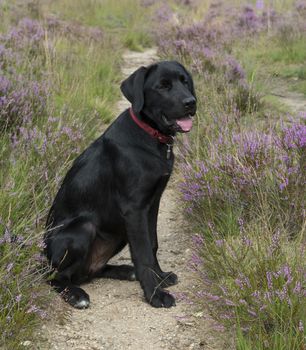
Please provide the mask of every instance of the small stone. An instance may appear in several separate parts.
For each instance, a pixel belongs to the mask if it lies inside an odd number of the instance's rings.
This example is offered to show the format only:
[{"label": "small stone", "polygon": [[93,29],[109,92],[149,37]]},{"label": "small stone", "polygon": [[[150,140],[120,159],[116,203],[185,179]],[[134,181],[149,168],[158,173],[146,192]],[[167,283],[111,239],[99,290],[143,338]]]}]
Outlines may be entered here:
[{"label": "small stone", "polygon": [[26,347],[28,347],[33,343],[31,341],[27,340],[23,342],[21,342],[21,346],[22,345]]}]

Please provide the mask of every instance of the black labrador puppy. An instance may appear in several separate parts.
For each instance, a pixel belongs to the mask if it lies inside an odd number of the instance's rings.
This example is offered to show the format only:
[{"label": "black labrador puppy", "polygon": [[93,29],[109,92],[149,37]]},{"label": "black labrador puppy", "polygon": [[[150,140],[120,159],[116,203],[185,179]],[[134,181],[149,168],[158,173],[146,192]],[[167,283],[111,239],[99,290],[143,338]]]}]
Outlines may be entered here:
[{"label": "black labrador puppy", "polygon": [[[96,277],[102,277],[131,280],[137,279],[140,283],[147,301],[154,307],[170,307],[175,305],[175,299],[162,288],[177,284],[177,276],[171,272],[163,272],[157,259],[158,242],[156,229],[160,199],[172,172],[174,157],[172,150],[173,140],[177,132],[189,132],[192,126],[192,117],[196,111],[196,100],[192,77],[182,65],[174,61],[163,61],[137,70],[120,85],[124,96],[132,103],[132,108],[123,112],[96,141],[91,144],[74,162],[63,181],[48,215],[45,238],[45,254],[55,270],[51,284],[75,308],[85,308],[89,306],[89,295],[77,285]],[[134,266],[124,265],[111,265],[107,263],[114,255],[121,251],[128,242]]]}]

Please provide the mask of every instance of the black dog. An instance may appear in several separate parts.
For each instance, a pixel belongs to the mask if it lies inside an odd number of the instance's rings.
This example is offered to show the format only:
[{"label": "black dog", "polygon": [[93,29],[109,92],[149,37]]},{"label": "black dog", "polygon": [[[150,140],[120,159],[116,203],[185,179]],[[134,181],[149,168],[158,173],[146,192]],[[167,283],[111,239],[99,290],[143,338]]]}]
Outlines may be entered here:
[{"label": "black dog", "polygon": [[[105,133],[89,146],[75,161],[65,178],[51,208],[47,222],[47,232],[45,236],[46,254],[56,272],[51,284],[75,308],[86,308],[89,304],[89,296],[84,290],[76,286],[95,277],[104,277],[131,280],[139,280],[147,301],[154,307],[170,307],[175,305],[175,298],[161,288],[176,284],[178,278],[173,272],[162,272],[156,257],[158,246],[156,228],[160,199],[169,179],[173,166],[174,158],[172,150],[173,140],[176,132],[189,132],[192,126],[192,117],[196,111],[196,99],[191,76],[181,64],[173,61],[165,61],[146,67],[141,67],[122,83],[121,89],[126,98],[132,103],[132,108],[122,113],[110,126]],[[121,251],[128,242],[134,267],[126,265],[116,266],[107,264],[108,260]]]}]

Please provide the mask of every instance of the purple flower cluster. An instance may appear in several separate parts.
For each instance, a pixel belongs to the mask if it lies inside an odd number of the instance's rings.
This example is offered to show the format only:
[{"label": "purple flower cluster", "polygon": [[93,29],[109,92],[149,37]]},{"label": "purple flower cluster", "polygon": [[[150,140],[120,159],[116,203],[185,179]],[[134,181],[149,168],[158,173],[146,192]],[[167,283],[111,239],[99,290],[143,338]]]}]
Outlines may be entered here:
[{"label": "purple flower cluster", "polygon": [[83,26],[77,23],[73,22],[65,21],[61,20],[54,16],[46,18],[46,26],[48,30],[48,34],[64,35],[66,37],[73,40],[83,40],[81,39],[91,40],[95,42],[101,42],[104,37],[104,33],[100,28],[96,27]]},{"label": "purple flower cluster", "polygon": [[8,33],[3,35],[1,39],[9,45],[9,46],[19,50],[22,49],[30,49],[32,53],[33,53],[42,48],[43,42],[45,36],[45,32],[40,22],[38,21],[27,18],[24,18],[19,22],[17,26],[11,29]]},{"label": "purple flower cluster", "polygon": [[[160,55],[168,59],[173,58],[186,63],[191,69],[195,73],[202,77],[206,80],[205,85],[211,84],[218,87],[218,92],[229,106],[233,106],[238,109],[244,111],[252,108],[256,109],[259,102],[258,96],[253,93],[247,81],[245,71],[233,55],[230,49],[232,42],[241,38],[241,28],[236,25],[233,27],[233,21],[227,23],[228,13],[220,18],[218,12],[222,6],[219,6],[213,6],[204,19],[197,22],[185,24],[183,19],[179,18],[175,21],[172,13],[161,8],[159,9],[164,17],[165,25],[156,28],[155,34],[158,44]],[[220,21],[226,21],[220,26]],[[226,26],[227,30],[223,30]]]},{"label": "purple flower cluster", "polygon": [[[278,194],[282,200],[283,210],[291,213],[293,204],[295,209],[296,216],[292,218],[291,223],[295,222],[295,226],[303,221],[304,201],[299,191],[304,185],[303,174],[304,170],[303,159],[305,152],[305,125],[301,122],[297,122],[284,126],[280,132],[271,129],[266,133],[258,131],[238,132],[226,130],[220,131],[219,137],[212,143],[207,143],[206,155],[205,160],[199,160],[194,163],[184,162],[180,165],[184,179],[179,185],[188,213],[202,213],[208,201],[220,207],[226,206],[230,203],[236,208],[241,207],[242,213],[247,217],[258,199],[258,193],[269,188],[268,192],[272,195]],[[286,188],[286,195],[282,194]]]},{"label": "purple flower cluster", "polygon": [[[240,324],[246,329],[250,330],[255,319],[259,319],[276,327],[284,322],[289,322],[283,314],[280,318],[275,318],[275,312],[281,307],[283,313],[289,313],[296,324],[297,329],[300,324],[305,304],[306,290],[304,282],[306,270],[294,259],[289,263],[285,259],[268,259],[272,248],[275,253],[278,248],[278,257],[283,257],[279,231],[270,238],[270,242],[261,242],[261,251],[253,250],[253,242],[245,236],[238,237],[235,242],[235,247],[227,241],[223,240],[221,245],[209,237],[205,238],[205,245],[203,238],[198,234],[193,238],[195,251],[191,258],[190,265],[193,271],[197,273],[200,281],[202,281],[202,288],[194,294],[193,300],[208,305],[211,310],[218,310],[217,315],[214,311],[214,318],[225,325],[232,326],[233,319],[238,311]],[[214,238],[218,235],[214,230],[214,226],[210,225],[211,233]],[[303,256],[303,247],[296,257]]]},{"label": "purple flower cluster", "polygon": [[298,123],[293,123],[289,126],[285,126],[282,130],[283,132],[282,143],[285,149],[297,149],[304,150],[306,147],[306,124]]},{"label": "purple flower cluster", "polygon": [[[201,113],[196,137],[183,140],[180,165],[182,179],[179,185],[186,211],[186,217],[197,234],[192,238],[194,246],[188,265],[202,283],[202,288],[194,291],[194,299],[199,304],[208,304],[214,319],[232,328],[236,316],[243,332],[255,332],[255,339],[261,331],[269,336],[274,335],[273,331],[286,327],[296,333],[304,330],[305,286],[305,272],[302,259],[293,253],[300,249],[295,238],[300,235],[305,223],[305,125],[303,118],[277,125],[269,123],[250,121],[247,129],[244,116],[258,117],[253,112],[258,110],[261,104],[252,86],[248,86],[246,74],[233,53],[232,47],[235,42],[255,42],[259,35],[267,33],[271,38],[278,40],[285,33],[289,41],[302,27],[298,21],[305,22],[303,2],[296,2],[296,8],[290,16],[286,13],[278,13],[271,7],[271,2],[257,0],[255,4],[235,8],[225,1],[213,1],[203,20],[192,22],[177,15],[155,30],[161,55],[179,60],[191,68],[198,82],[199,109]],[[268,341],[266,348],[274,348]],[[292,27],[286,27],[287,20]]]},{"label": "purple flower cluster", "polygon": [[[0,328],[4,329],[3,322],[5,322],[5,332],[3,337],[13,337],[21,316],[23,324],[37,316],[44,318],[46,314],[42,306],[47,295],[40,296],[40,282],[46,271],[47,265],[40,253],[43,248],[42,243],[35,235],[41,237],[42,232],[37,232],[44,218],[43,208],[49,208],[54,184],[61,180],[61,165],[79,152],[80,142],[83,138],[82,129],[77,121],[67,124],[64,111],[54,118],[53,114],[55,109],[51,97],[51,83],[47,82],[49,78],[45,72],[45,47],[51,47],[41,23],[35,20],[23,19],[7,33],[0,36],[0,133],[6,136],[7,143],[4,157],[0,161],[0,166],[11,175],[3,177],[3,193],[8,199],[10,209],[4,210],[3,217],[0,221],[0,258],[1,262],[0,273]],[[101,36],[100,31],[90,28],[86,34],[94,40]],[[25,172],[13,178],[11,170],[16,165]],[[17,222],[15,213],[19,213],[21,223]],[[50,28],[48,38],[54,33]],[[8,221],[10,216],[14,222]],[[3,339],[1,334],[0,343]]]},{"label": "purple flower cluster", "polygon": [[162,3],[160,7],[155,11],[154,16],[155,21],[160,25],[161,23],[164,24],[171,20],[174,14],[170,7],[167,3]]},{"label": "purple flower cluster", "polygon": [[242,28],[246,29],[250,31],[255,30],[257,30],[258,27],[260,22],[259,23],[259,19],[254,10],[253,7],[249,6],[244,6],[241,14],[238,19],[238,26]]},{"label": "purple flower cluster", "polygon": [[300,14],[305,15],[306,15],[306,1],[304,0],[297,0],[295,4],[296,9]]},{"label": "purple flower cluster", "polygon": [[73,149],[69,149],[69,154],[77,153],[80,151],[78,147],[80,140],[82,140],[82,135],[77,125],[75,125],[68,127],[64,125],[60,125],[60,119],[58,118],[49,117],[47,127],[43,132],[33,125],[29,123],[26,127],[23,126],[18,128],[12,136],[12,148],[22,147],[24,151],[28,153],[31,150],[33,150],[43,157],[47,153],[56,152],[61,146],[63,142],[67,142],[67,139],[75,145]]},{"label": "purple flower cluster", "polygon": [[[40,77],[33,79],[33,73],[39,64],[36,60],[37,49],[42,46],[42,41],[44,38],[44,33],[42,28],[38,22],[27,19],[23,19],[16,27],[11,29],[9,33],[0,36],[0,131],[17,125],[21,125],[30,121],[35,117],[40,117],[45,113],[47,101],[49,94],[49,85]],[[28,58],[28,54],[34,55],[32,60]]]}]

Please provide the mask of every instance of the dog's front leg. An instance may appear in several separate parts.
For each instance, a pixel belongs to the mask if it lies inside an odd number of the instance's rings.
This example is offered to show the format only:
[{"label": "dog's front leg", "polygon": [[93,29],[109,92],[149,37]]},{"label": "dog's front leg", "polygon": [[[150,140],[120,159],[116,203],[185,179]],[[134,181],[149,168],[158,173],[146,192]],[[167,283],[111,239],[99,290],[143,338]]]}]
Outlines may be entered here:
[{"label": "dog's front leg", "polygon": [[160,196],[156,196],[156,197],[150,209],[148,219],[149,217],[149,230],[151,245],[152,245],[153,255],[155,262],[155,271],[160,275],[161,283],[162,287],[168,287],[174,285],[178,283],[178,278],[176,274],[172,272],[166,272],[162,271],[157,258],[158,245],[157,228],[158,213],[160,200]]},{"label": "dog's front leg", "polygon": [[154,256],[149,232],[148,211],[146,208],[142,208],[130,206],[128,210],[124,215],[126,224],[127,234],[131,252],[133,262],[135,267],[137,279],[139,280],[146,299],[153,307],[170,307],[175,305],[175,298],[161,288],[162,283],[161,279],[156,270],[156,260]]}]

